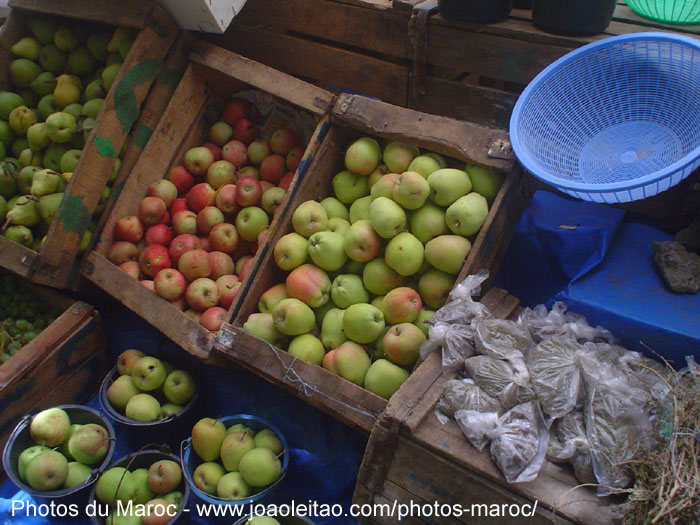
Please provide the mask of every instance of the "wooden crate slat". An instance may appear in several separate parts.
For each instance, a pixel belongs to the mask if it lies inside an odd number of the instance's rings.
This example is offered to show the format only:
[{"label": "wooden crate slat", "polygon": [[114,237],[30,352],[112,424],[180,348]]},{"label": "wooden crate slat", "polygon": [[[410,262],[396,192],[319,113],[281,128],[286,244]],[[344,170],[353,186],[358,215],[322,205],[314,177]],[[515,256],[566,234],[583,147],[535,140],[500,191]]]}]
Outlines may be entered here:
[{"label": "wooden crate slat", "polygon": [[74,17],[114,25],[143,28],[155,4],[138,0],[122,0],[115,2],[108,0],[71,0],[67,2],[59,0],[10,0],[9,4],[10,8],[19,8],[47,15]]}]

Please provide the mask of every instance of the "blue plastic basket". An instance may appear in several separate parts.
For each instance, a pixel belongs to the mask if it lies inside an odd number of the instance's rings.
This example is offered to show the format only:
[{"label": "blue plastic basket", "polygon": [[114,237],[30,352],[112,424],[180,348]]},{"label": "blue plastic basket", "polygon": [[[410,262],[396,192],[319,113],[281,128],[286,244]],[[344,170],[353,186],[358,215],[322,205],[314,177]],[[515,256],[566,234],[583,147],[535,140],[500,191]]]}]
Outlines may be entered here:
[{"label": "blue plastic basket", "polygon": [[533,175],[566,193],[584,200],[612,203],[639,200],[666,190],[685,178],[700,165],[700,41],[679,35],[660,33],[638,33],[609,38],[577,49],[548,66],[528,85],[515,106],[510,123],[510,137],[517,158]]}]

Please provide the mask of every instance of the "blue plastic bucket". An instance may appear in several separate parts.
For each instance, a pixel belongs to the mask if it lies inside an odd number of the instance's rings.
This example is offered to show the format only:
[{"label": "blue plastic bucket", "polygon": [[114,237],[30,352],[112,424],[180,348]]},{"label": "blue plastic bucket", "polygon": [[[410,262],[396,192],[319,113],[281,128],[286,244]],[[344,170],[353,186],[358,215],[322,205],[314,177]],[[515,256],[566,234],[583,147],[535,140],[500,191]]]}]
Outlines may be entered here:
[{"label": "blue plastic bucket", "polygon": [[[281,458],[282,469],[278,479],[263,490],[247,498],[238,500],[228,500],[212,496],[202,491],[195,486],[192,477],[197,466],[203,463],[191,446],[191,438],[186,439],[182,444],[181,452],[183,473],[189,486],[195,503],[201,503],[215,505],[242,506],[261,505],[270,503],[278,491],[280,485],[286,474],[289,461],[288,446],[286,440],[278,428],[261,418],[251,415],[240,414],[218,418],[227,429],[236,424],[242,424],[249,428],[256,433],[265,428],[272,430],[281,441],[283,448],[283,454]],[[231,522],[233,514],[227,517],[219,517],[220,521]],[[246,510],[246,515],[250,512]]]},{"label": "blue plastic bucket", "polygon": [[107,431],[111,439],[108,450],[101,464],[94,467],[91,476],[84,482],[71,488],[51,491],[39,491],[24,483],[19,476],[18,467],[18,459],[22,451],[36,444],[31,437],[29,429],[33,414],[27,415],[16,425],[5,446],[2,458],[3,469],[13,483],[20,489],[29,494],[39,503],[48,503],[52,502],[63,505],[76,505],[82,513],[89,498],[91,487],[102,472],[110,462],[114,453],[116,439],[114,429],[109,420],[97,411],[89,407],[80,405],[60,405],[56,407],[64,410],[68,415],[72,424],[97,424],[103,426]]},{"label": "blue plastic bucket", "polygon": [[[180,458],[170,453],[166,446],[163,450],[149,449],[130,454],[111,464],[105,470],[117,467],[123,467],[130,471],[141,468],[148,468],[154,463],[161,460],[170,460],[180,464]],[[172,519],[167,522],[167,525],[173,525],[177,523],[186,523],[188,519],[187,515],[184,511],[189,500],[190,494],[190,489],[183,476],[180,484],[177,489],[183,493],[183,501],[176,514]],[[104,525],[105,521],[103,518],[91,517],[91,523],[94,525]],[[89,496],[89,503],[95,502],[95,486],[93,486]]]}]

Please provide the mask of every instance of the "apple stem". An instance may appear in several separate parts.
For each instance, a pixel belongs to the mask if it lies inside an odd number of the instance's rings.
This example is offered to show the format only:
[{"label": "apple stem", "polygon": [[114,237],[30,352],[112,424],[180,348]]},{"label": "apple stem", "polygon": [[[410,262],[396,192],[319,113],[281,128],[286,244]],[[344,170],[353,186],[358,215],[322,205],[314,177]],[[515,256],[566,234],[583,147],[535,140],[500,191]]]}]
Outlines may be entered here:
[{"label": "apple stem", "polygon": [[285,454],[286,451],[284,450],[282,450],[279,454],[275,456],[278,459]]}]

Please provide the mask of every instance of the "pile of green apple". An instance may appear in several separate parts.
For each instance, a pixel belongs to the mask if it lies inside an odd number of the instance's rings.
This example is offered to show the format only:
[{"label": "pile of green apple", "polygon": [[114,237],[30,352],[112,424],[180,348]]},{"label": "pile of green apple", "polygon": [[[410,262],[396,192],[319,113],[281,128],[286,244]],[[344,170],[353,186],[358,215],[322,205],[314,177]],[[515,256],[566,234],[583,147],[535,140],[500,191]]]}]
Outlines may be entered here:
[{"label": "pile of green apple", "polygon": [[196,392],[196,384],[191,374],[184,370],[179,370],[169,363],[145,354],[138,349],[129,349],[120,354],[117,361],[117,370],[120,375],[111,383],[106,392],[107,400],[113,408],[130,419],[142,422],[156,421],[180,413]]},{"label": "pile of green apple", "polygon": [[256,433],[242,424],[234,424],[227,429],[223,422],[210,418],[204,418],[197,422],[192,429],[192,446],[196,454],[204,462],[196,467],[192,475],[192,481],[197,488],[210,495],[227,500],[243,499],[263,490],[280,478],[282,468],[279,457],[285,452],[281,441],[274,431],[268,428],[263,429]]},{"label": "pile of green apple", "polygon": [[35,338],[41,331],[52,323],[61,314],[58,309],[46,301],[35,296],[18,281],[17,277],[4,272],[0,277],[0,325],[0,363],[4,363],[14,355],[25,345]]},{"label": "pile of green apple", "polygon": [[[81,26],[60,25],[49,18],[34,18],[27,21],[28,34],[15,43],[10,50],[14,57],[9,67],[10,91],[0,91],[0,223],[4,222],[4,234],[8,239],[38,251],[61,201],[66,187],[79,160],[83,147],[108,92],[134,39],[132,30],[125,28],[107,31],[90,32]],[[102,211],[110,194],[109,185],[104,188],[95,214],[97,218]],[[85,250],[94,229],[94,223],[83,237],[80,249]],[[116,175],[121,162],[117,161],[111,174],[110,183]]]},{"label": "pile of green apple", "polygon": [[34,489],[40,491],[52,491],[71,488],[85,482],[96,467],[105,457],[109,449],[111,437],[103,426],[97,424],[73,425],[67,413],[59,408],[52,408],[43,411],[32,418],[30,425],[30,435],[36,445],[27,448],[19,454],[17,469],[20,479]]},{"label": "pile of green apple", "polygon": [[175,461],[164,459],[153,463],[147,468],[139,468],[130,471],[123,467],[114,467],[107,470],[100,476],[95,487],[95,493],[97,500],[104,504],[114,507],[105,520],[106,525],[164,525],[170,521],[183,503],[183,479],[180,465]]},{"label": "pile of green apple", "polygon": [[387,399],[398,389],[419,357],[419,350],[427,335],[426,321],[443,305],[471,248],[470,239],[476,235],[484,222],[502,181],[501,174],[476,166],[448,167],[446,158],[434,153],[421,153],[417,147],[390,141],[383,150],[373,137],[361,137],[348,147],[345,154],[345,168],[332,179],[333,195],[319,201],[305,201],[292,214],[293,232],[283,235],[274,246],[274,258],[278,268],[289,272],[284,283],[277,284],[263,293],[258,302],[259,313],[251,314],[243,327],[251,333],[285,349],[297,358],[316,364]]},{"label": "pile of green apple", "polygon": [[151,184],[138,207],[138,214],[122,217],[116,221],[113,231],[114,241],[107,253],[107,258],[146,287],[175,306],[208,330],[217,332],[228,319],[228,311],[276,213],[284,199],[304,152],[302,140],[294,130],[284,127],[277,129],[267,138],[261,137],[262,129],[254,120],[257,109],[245,99],[234,99],[225,104],[219,121],[209,128],[206,143],[185,152],[182,165],[172,167],[163,179]]}]

